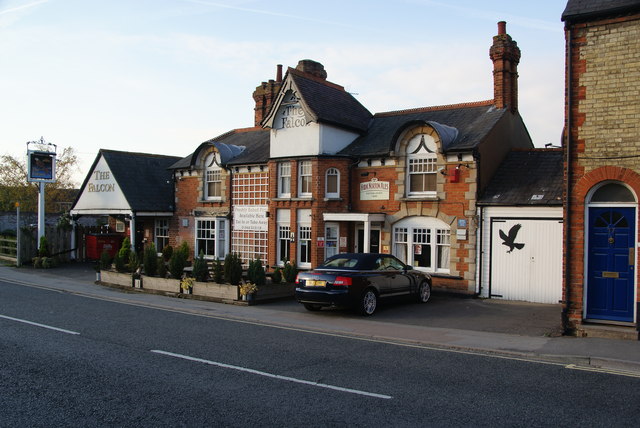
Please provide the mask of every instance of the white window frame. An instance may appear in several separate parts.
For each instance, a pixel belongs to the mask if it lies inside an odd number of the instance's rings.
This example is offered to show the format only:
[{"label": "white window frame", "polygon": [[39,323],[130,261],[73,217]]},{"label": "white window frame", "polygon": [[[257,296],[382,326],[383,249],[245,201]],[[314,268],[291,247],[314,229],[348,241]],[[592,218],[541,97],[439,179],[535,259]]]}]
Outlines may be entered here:
[{"label": "white window frame", "polygon": [[194,253],[197,258],[203,248],[202,247],[201,241],[213,241],[214,254],[210,254],[204,252],[204,259],[217,259],[221,260],[225,258],[229,250],[229,221],[224,217],[196,217],[195,222]]},{"label": "white window frame", "polygon": [[[291,235],[290,214],[290,210],[286,209],[278,209],[276,213],[277,233],[277,257],[276,264],[279,266],[284,266],[286,260],[290,260],[291,255],[290,253]],[[284,247],[286,249],[284,254],[282,248]]]},{"label": "white window frame", "polygon": [[[310,209],[297,209],[297,230],[296,243],[297,241],[296,250],[296,263],[299,268],[307,269],[311,268],[312,246],[312,234],[311,211]],[[308,261],[306,258],[308,254]]]},{"label": "white window frame", "polygon": [[[203,192],[205,200],[209,200],[218,201],[222,200],[222,169],[216,162],[216,153],[212,151],[206,158],[204,163],[205,167],[203,175],[203,183],[204,187]],[[219,194],[210,194],[210,184],[217,185],[217,189],[219,190]]]},{"label": "white window frame", "polygon": [[[406,150],[406,182],[407,196],[412,197],[435,197],[437,194],[437,173],[438,169],[437,158],[437,154],[435,151],[435,143],[433,137],[424,134],[420,134],[413,137],[408,144]],[[412,182],[414,177],[418,177],[422,181],[421,189],[415,191],[412,187]],[[425,189],[426,185],[427,177],[431,177],[434,182],[434,189]]]},{"label": "white window frame", "polygon": [[[406,264],[411,265],[416,269],[434,273],[450,273],[451,253],[451,231],[449,225],[436,218],[430,217],[409,217],[396,223],[393,228],[393,254]],[[415,256],[418,251],[422,254],[424,250],[429,251],[428,256],[429,263],[425,266],[419,266]]]},{"label": "white window frame", "polygon": [[325,223],[325,234],[324,241],[325,259],[330,257],[339,253],[339,241],[340,229],[338,223]]},{"label": "white window frame", "polygon": [[[336,199],[340,197],[340,171],[336,168],[328,168],[325,174],[325,197],[329,199]],[[336,188],[334,192],[329,191],[329,183],[330,177],[335,177],[335,182]]]},{"label": "white window frame", "polygon": [[278,172],[277,170],[278,184],[278,198],[291,198],[291,162],[280,162],[277,164]]},{"label": "white window frame", "polygon": [[[156,248],[158,255],[162,253],[164,247],[169,246],[169,219],[161,219],[157,218],[159,219],[155,219],[154,226],[154,244]],[[165,241],[164,245],[160,245],[160,240]]]},{"label": "white window frame", "polygon": [[312,197],[312,162],[309,160],[299,161],[298,168],[298,196],[301,198],[308,198]]}]

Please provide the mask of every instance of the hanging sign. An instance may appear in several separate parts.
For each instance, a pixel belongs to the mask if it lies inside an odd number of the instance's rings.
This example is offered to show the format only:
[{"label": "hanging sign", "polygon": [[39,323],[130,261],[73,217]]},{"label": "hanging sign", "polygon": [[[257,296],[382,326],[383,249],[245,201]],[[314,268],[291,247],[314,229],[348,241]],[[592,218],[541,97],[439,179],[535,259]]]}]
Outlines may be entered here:
[{"label": "hanging sign", "polygon": [[28,174],[27,181],[32,182],[56,182],[55,173],[55,166],[56,154],[52,152],[38,151],[33,151],[29,150],[27,154],[28,166]]}]

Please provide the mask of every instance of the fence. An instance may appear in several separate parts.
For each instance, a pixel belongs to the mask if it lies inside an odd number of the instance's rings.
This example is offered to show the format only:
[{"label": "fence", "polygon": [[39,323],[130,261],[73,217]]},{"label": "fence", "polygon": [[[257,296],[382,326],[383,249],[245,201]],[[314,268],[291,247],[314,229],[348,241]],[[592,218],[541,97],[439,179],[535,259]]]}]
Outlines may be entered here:
[{"label": "fence", "polygon": [[[71,231],[47,225],[45,229],[45,236],[47,240],[49,248],[49,254],[58,258],[62,261],[69,261],[71,253]],[[37,230],[29,228],[22,228],[20,231],[20,264],[30,263],[32,258],[36,256],[38,251]],[[0,237],[0,259],[18,264],[17,249],[17,237],[4,235]]]}]

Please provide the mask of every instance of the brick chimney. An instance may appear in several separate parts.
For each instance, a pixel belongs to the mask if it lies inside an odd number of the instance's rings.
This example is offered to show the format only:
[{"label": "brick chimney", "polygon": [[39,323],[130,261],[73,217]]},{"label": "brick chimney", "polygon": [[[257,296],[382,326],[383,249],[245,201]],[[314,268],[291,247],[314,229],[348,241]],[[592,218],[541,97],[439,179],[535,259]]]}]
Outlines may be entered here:
[{"label": "brick chimney", "polygon": [[521,54],[516,42],[506,32],[506,22],[501,20],[498,24],[498,34],[493,37],[493,44],[490,49],[490,58],[493,62],[494,86],[494,103],[497,108],[507,108],[512,112],[518,111],[518,88],[517,81],[518,77],[517,68]]},{"label": "brick chimney", "polygon": [[305,73],[310,74],[322,80],[326,80],[327,74],[322,64],[318,62],[309,59],[299,60],[297,67],[296,65],[296,70],[301,71]]},{"label": "brick chimney", "polygon": [[270,80],[267,82],[262,82],[260,86],[257,87],[253,93],[253,98],[255,102],[255,109],[254,126],[260,126],[263,119],[269,112],[278,93],[282,85],[282,65],[277,64],[276,80]]}]

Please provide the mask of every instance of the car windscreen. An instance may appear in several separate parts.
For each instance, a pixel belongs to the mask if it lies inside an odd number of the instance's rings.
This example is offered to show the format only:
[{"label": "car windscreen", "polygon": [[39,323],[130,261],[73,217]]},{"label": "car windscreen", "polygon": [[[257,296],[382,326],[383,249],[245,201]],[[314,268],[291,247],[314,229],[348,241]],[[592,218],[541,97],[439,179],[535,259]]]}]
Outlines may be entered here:
[{"label": "car windscreen", "polygon": [[325,261],[319,268],[324,268],[322,269],[331,268],[338,269],[357,270],[362,269],[361,264],[361,260],[351,257],[336,257]]}]

